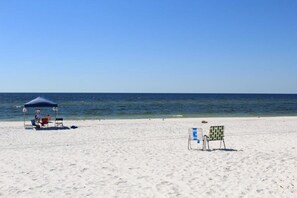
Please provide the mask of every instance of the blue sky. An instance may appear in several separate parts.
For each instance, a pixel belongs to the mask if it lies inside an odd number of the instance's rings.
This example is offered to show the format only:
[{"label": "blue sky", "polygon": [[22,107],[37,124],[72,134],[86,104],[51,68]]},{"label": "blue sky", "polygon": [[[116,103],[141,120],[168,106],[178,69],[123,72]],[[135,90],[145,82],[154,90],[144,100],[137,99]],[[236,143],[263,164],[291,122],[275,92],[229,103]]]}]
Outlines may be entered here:
[{"label": "blue sky", "polygon": [[0,92],[113,92],[218,93],[297,93],[297,1],[291,0],[245,0],[239,1],[233,0],[155,0],[100,1],[90,0],[41,0],[32,1],[4,0],[0,2]]}]

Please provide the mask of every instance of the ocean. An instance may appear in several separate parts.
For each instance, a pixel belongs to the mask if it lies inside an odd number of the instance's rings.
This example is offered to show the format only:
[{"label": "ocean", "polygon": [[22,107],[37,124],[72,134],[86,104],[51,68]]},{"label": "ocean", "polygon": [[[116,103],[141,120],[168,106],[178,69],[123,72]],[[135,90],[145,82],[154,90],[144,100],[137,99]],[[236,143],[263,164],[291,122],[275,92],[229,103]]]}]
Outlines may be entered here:
[{"label": "ocean", "polygon": [[[146,118],[152,118],[207,117],[230,117],[257,116],[261,117],[266,116],[297,116],[297,94],[147,94],[125,93],[0,93],[0,120],[5,121],[19,121],[23,120],[23,114],[22,110],[25,103],[39,96],[45,97],[59,104],[59,109],[58,116],[67,119],[107,119]],[[41,108],[43,114],[55,115],[51,108]],[[33,118],[35,109],[29,109],[26,115]]]}]

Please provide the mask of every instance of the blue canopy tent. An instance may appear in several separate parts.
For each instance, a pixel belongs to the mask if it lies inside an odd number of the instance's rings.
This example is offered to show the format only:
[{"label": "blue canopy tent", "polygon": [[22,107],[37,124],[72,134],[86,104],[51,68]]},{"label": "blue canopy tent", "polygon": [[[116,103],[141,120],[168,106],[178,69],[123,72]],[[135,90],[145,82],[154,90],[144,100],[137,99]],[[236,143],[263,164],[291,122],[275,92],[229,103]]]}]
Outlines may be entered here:
[{"label": "blue canopy tent", "polygon": [[30,107],[58,107],[58,104],[50,100],[46,99],[42,97],[38,97],[29,102],[24,105],[25,108]]},{"label": "blue canopy tent", "polygon": [[56,114],[58,110],[58,104],[48,99],[42,97],[38,97],[34,99],[29,102],[25,103],[23,110],[24,116],[24,126],[26,126],[25,124],[25,120],[27,109],[28,108],[33,108],[48,107],[52,107],[54,112],[55,112],[55,121],[56,119]]}]

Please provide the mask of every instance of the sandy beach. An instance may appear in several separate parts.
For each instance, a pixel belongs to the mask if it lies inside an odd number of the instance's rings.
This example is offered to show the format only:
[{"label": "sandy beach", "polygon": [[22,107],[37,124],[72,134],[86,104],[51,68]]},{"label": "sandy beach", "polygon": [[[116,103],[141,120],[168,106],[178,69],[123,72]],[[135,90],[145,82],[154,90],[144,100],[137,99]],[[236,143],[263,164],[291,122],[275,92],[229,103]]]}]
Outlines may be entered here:
[{"label": "sandy beach", "polygon": [[[111,120],[64,121],[66,126],[77,125],[78,129],[62,130],[25,130],[22,122],[0,122],[0,197],[150,197],[297,197],[297,117],[270,117],[262,118],[252,117],[250,118],[207,118],[151,119]],[[217,150],[220,142],[210,142],[211,151],[201,151],[201,145],[196,149],[189,151],[187,147],[188,127],[202,127],[206,135],[211,125],[224,125],[227,150]],[[208,124],[202,124],[201,120],[207,120]],[[197,147],[193,141],[193,147]]]}]

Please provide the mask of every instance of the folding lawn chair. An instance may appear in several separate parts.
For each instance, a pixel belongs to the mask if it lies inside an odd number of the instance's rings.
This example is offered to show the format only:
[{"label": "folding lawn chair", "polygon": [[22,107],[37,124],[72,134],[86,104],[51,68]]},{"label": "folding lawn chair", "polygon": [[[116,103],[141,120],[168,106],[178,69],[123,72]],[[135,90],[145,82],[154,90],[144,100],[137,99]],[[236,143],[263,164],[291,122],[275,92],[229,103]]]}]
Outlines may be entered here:
[{"label": "folding lawn chair", "polygon": [[188,140],[188,150],[191,150],[192,148],[192,143],[190,142],[195,141],[196,141],[197,144],[201,144],[202,142],[202,146],[204,144],[203,141],[203,133],[202,128],[189,128],[188,133],[189,133]]},{"label": "folding lawn chair", "polygon": [[226,148],[224,140],[224,126],[211,126],[209,132],[209,136],[205,135],[204,134],[205,143],[203,147],[204,150],[206,146],[207,145],[205,145],[207,141],[208,148],[209,150],[209,142],[212,141],[220,141],[220,147],[221,149],[221,144],[223,141],[224,147],[225,150]]}]

